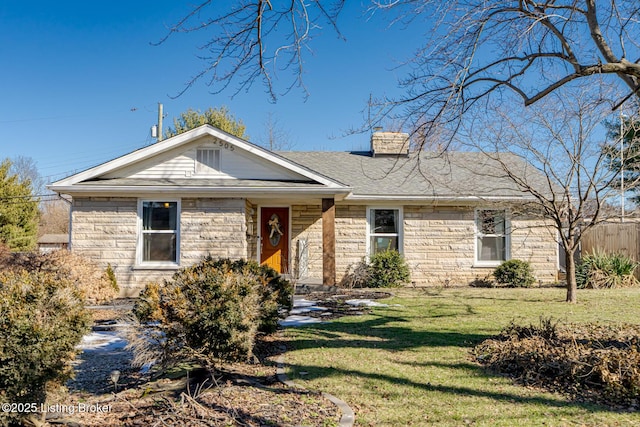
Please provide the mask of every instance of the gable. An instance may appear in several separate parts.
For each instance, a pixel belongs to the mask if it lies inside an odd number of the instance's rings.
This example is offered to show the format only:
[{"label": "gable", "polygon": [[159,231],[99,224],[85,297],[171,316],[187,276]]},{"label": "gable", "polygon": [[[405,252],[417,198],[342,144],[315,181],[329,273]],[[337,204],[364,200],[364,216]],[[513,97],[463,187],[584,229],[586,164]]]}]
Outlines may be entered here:
[{"label": "gable", "polygon": [[[204,125],[179,135],[140,149],[105,163],[58,181],[48,186],[52,191],[68,193],[90,185],[94,191],[106,191],[110,185],[126,185],[128,191],[135,191],[136,187],[148,189],[155,186],[173,186],[176,190],[192,186],[212,189],[216,187],[244,186],[248,185],[257,188],[272,182],[281,183],[284,188],[291,183],[304,183],[316,188],[333,189],[341,193],[349,193],[349,188],[335,180],[297,163],[208,125]],[[202,162],[210,164],[206,167],[202,167]],[[199,154],[197,150],[209,150]],[[223,184],[235,182],[239,184]]]},{"label": "gable", "polygon": [[[103,175],[99,178],[106,179],[123,178],[144,179],[167,178],[165,179],[208,178],[254,180],[309,181],[307,177],[259,157],[220,139],[208,135],[187,144],[125,167],[119,168]],[[209,165],[211,159],[213,164]]]}]

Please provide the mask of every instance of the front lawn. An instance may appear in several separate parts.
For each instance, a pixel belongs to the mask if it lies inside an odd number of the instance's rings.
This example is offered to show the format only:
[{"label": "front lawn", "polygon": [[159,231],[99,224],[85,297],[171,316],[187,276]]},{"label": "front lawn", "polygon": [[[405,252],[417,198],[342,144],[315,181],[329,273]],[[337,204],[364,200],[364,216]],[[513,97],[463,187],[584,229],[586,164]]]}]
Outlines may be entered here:
[{"label": "front lawn", "polygon": [[362,426],[459,426],[463,425],[486,426],[640,426],[640,412],[619,412],[592,404],[573,402],[561,395],[515,385],[512,380],[485,372],[472,358],[469,351],[474,345],[497,333],[512,321],[519,324],[539,323],[540,316],[553,318],[562,322],[617,322],[640,323],[640,289],[579,290],[577,306],[564,303],[565,289],[523,289],[449,288],[444,289],[404,289],[396,291],[395,297],[383,301],[390,307],[374,309],[371,315],[344,317],[325,324],[287,330],[286,334],[292,349],[286,356],[289,377],[311,389],[329,392],[346,401],[356,411],[356,424]]}]

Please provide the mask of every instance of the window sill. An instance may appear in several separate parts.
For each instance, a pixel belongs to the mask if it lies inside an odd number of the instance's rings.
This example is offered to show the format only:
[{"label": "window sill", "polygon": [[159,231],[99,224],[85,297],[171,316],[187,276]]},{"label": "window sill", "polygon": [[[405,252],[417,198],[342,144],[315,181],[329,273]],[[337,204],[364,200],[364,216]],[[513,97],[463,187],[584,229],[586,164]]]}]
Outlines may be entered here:
[{"label": "window sill", "polygon": [[175,263],[167,264],[163,263],[161,264],[145,263],[143,264],[138,264],[133,266],[131,270],[178,270],[180,267],[180,265]]},{"label": "window sill", "polygon": [[475,261],[471,268],[495,268],[501,265],[504,261],[496,261],[494,262],[476,262]]}]

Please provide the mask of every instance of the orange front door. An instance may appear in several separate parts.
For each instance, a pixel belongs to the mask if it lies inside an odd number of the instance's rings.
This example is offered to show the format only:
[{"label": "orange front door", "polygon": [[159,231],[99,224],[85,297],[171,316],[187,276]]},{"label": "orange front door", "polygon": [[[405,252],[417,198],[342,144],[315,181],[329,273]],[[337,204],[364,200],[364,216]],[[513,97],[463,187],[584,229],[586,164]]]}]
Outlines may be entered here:
[{"label": "orange front door", "polygon": [[260,263],[265,264],[273,268],[279,273],[288,273],[289,247],[289,208],[275,208],[263,207],[261,210],[261,248]]}]

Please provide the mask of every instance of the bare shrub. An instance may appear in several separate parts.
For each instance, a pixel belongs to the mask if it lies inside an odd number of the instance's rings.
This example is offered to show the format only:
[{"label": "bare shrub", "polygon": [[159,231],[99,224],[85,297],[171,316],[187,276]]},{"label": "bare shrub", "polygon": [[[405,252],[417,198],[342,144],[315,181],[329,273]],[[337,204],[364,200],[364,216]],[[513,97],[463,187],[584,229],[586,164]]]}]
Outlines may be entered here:
[{"label": "bare shrub", "polygon": [[371,273],[368,265],[364,259],[354,264],[350,264],[347,271],[343,277],[341,282],[341,286],[349,289],[356,288],[360,288],[367,287],[369,281],[371,277]]},{"label": "bare shrub", "polygon": [[50,273],[58,278],[71,281],[80,291],[85,301],[92,303],[100,303],[112,300],[118,295],[119,290],[116,283],[111,280],[106,271],[101,270],[94,262],[64,249],[50,252],[44,254],[35,252],[17,253],[7,253],[0,249],[0,271],[14,271],[24,270],[32,272],[37,271]]}]

